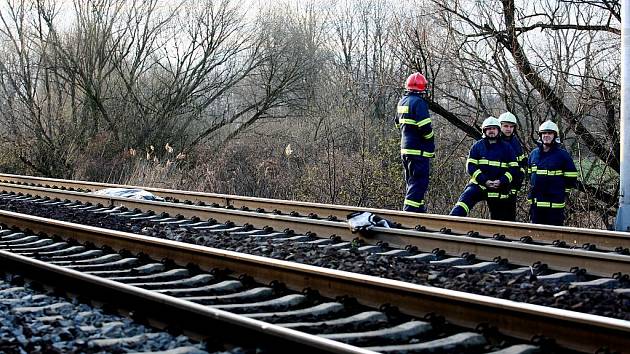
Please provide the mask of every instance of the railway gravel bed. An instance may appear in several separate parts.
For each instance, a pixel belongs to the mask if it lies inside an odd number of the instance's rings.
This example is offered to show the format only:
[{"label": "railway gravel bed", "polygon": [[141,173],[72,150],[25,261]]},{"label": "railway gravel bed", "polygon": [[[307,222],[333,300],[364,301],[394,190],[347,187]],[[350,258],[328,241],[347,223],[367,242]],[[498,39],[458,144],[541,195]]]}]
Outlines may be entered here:
[{"label": "railway gravel bed", "polygon": [[[59,297],[45,292],[36,284],[25,284],[22,277],[3,273],[0,277],[0,317],[4,320],[0,332],[0,352],[9,354],[18,353],[99,353],[162,352],[166,354],[200,354],[207,353],[204,343],[196,342],[183,335],[175,335],[136,323],[130,319],[72,299]],[[237,348],[231,351],[222,351],[222,353],[246,353],[243,349]]]},{"label": "railway gravel bed", "polygon": [[591,279],[578,269],[570,273],[551,272],[543,263],[531,267],[515,269],[501,260],[490,262],[478,262],[473,255],[450,256],[434,250],[393,250],[386,246],[364,246],[359,243],[350,244],[317,238],[312,235],[295,235],[287,230],[280,231],[251,229],[247,225],[215,224],[198,220],[197,227],[182,227],[176,218],[169,218],[165,215],[148,220],[139,215],[133,221],[131,216],[143,214],[139,211],[127,211],[119,209],[115,212],[94,206],[90,208],[59,201],[49,201],[44,204],[25,200],[16,200],[15,196],[0,199],[0,208],[10,211],[167,239],[324,267],[461,291],[621,319],[630,320],[630,285],[626,276],[621,276],[617,279]]}]

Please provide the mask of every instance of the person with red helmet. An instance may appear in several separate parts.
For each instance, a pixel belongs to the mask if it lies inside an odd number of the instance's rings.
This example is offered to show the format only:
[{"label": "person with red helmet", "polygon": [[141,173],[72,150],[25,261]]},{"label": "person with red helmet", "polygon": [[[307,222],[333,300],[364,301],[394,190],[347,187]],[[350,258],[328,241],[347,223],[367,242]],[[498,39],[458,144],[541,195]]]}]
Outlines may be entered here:
[{"label": "person with red helmet", "polygon": [[435,154],[434,133],[432,129],[431,120],[427,103],[424,96],[427,90],[428,82],[424,75],[417,72],[410,75],[405,82],[405,91],[397,106],[397,114],[395,120],[396,126],[400,128],[401,134],[401,156],[406,184],[406,194],[403,206],[404,211],[425,213],[426,207],[424,197],[429,185],[430,160]]}]

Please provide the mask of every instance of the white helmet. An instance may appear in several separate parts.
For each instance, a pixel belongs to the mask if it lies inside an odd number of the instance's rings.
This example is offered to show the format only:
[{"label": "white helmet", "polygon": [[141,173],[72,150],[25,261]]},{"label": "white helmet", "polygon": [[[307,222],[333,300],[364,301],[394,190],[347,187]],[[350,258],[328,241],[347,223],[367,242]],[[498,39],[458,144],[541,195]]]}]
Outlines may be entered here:
[{"label": "white helmet", "polygon": [[481,127],[482,131],[483,133],[487,127],[495,126],[498,128],[500,128],[500,124],[499,120],[492,116],[490,116],[484,120]]},{"label": "white helmet", "polygon": [[549,120],[547,120],[541,124],[538,131],[539,135],[543,132],[547,131],[552,131],[555,133],[555,137],[554,141],[559,144],[560,143],[559,130],[558,125],[553,122]]},{"label": "white helmet", "polygon": [[517,123],[516,116],[510,112],[508,110],[500,115],[498,119],[500,123],[510,123],[516,125],[517,125]]},{"label": "white helmet", "polygon": [[547,120],[540,125],[539,130],[539,134],[545,131],[551,131],[555,132],[557,138],[559,135],[559,129],[557,125],[553,122],[549,120]]}]

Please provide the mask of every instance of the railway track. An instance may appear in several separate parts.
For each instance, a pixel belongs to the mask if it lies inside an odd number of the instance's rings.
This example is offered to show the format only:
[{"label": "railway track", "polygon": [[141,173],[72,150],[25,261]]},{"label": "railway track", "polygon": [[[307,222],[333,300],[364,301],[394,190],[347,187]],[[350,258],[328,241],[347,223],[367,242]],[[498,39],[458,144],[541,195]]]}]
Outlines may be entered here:
[{"label": "railway track", "polygon": [[451,233],[464,235],[472,231],[487,237],[502,235],[515,240],[528,237],[535,241],[546,242],[561,241],[568,245],[580,247],[595,247],[605,250],[627,251],[630,247],[630,237],[625,233],[610,231],[540,225],[471,218],[454,217],[441,215],[409,213],[400,211],[357,207],[260,198],[156,188],[119,185],[93,182],[55,179],[7,174],[0,174],[0,183],[56,188],[66,190],[94,191],[102,188],[124,187],[141,188],[170,201],[194,204],[216,205],[218,207],[237,209],[262,210],[268,213],[279,212],[284,214],[315,215],[326,217],[331,216],[343,221],[349,213],[357,211],[368,211],[394,221],[407,228],[415,228],[419,226],[429,231],[448,229]]},{"label": "railway track", "polygon": [[[553,339],[561,349],[592,353],[603,348],[624,352],[630,343],[630,322],[419,285],[205,247],[9,212],[0,211],[4,228],[0,233],[0,263],[4,269],[26,273],[43,281],[74,278],[77,283],[67,290],[88,289],[90,293],[114,300],[125,295],[123,304],[148,305],[154,313],[177,317],[179,323],[191,325],[186,330],[200,333],[212,323],[234,330],[242,340],[250,333],[263,340],[306,350],[346,353],[438,351],[469,353],[525,353],[535,348],[517,341],[493,346],[488,331],[479,330],[495,327],[503,335],[528,341],[535,335],[542,334]],[[351,306],[350,298],[356,299],[359,305]],[[446,318],[446,328],[437,318]],[[386,311],[395,307],[399,311]]]},{"label": "railway track", "polygon": [[[445,264],[460,265],[462,260],[474,254],[478,259],[507,261],[524,267],[507,271],[514,275],[526,273],[535,258],[538,264],[560,271],[548,277],[575,281],[575,272],[605,278],[581,283],[588,287],[607,287],[627,278],[627,247],[620,233],[603,232],[606,242],[598,241],[578,248],[575,243],[568,243],[559,238],[550,243],[541,238],[534,240],[529,237],[513,237],[498,233],[489,236],[473,229],[465,233],[454,232],[447,227],[433,230],[425,227],[403,228],[389,229],[376,228],[368,235],[364,235],[358,244],[371,244],[376,246],[364,246],[391,250],[389,254],[399,254],[415,248],[421,252],[413,257],[441,262],[433,257],[426,258],[429,252],[437,250],[455,256],[444,260]],[[334,216],[322,218],[310,213],[302,213],[275,210],[271,212],[258,208],[254,212],[248,206],[237,209],[229,202],[225,205],[214,204],[209,206],[203,201],[179,200],[172,195],[167,197],[171,202],[155,202],[106,197],[86,193],[86,185],[60,186],[32,186],[33,182],[12,181],[0,184],[0,188],[3,192],[0,197],[41,204],[64,206],[114,215],[134,216],[161,224],[179,225],[183,227],[203,223],[208,220],[221,223],[222,232],[236,231],[233,235],[242,231],[244,226],[250,226],[246,234],[275,237],[283,233],[272,230],[294,229],[288,234],[296,234],[298,239],[308,235],[333,236],[343,244],[355,244],[357,235],[350,232],[346,224]],[[488,262],[473,262],[468,269],[472,271],[482,271]],[[0,216],[0,222],[8,221],[13,218]],[[557,228],[569,234],[575,229]],[[593,230],[579,230],[584,235]],[[283,210],[288,210],[293,207],[285,205]],[[123,204],[130,210],[120,209]],[[519,227],[532,226],[520,223]],[[80,205],[73,201],[89,203]],[[621,293],[627,293],[626,289],[620,289]],[[344,214],[354,209],[343,210]],[[571,240],[572,235],[563,237]],[[463,253],[466,257],[456,257]],[[464,218],[461,220],[478,220]],[[610,278],[615,273],[615,279]],[[496,265],[488,264],[492,268]]]},{"label": "railway track", "polygon": [[[315,234],[325,238],[334,237],[351,243],[359,236],[361,242],[368,244],[383,244],[400,249],[414,248],[428,252],[437,249],[451,255],[474,254],[476,258],[487,261],[498,259],[508,260],[512,264],[528,268],[535,261],[546,265],[551,269],[568,272],[575,268],[595,277],[616,278],[630,274],[630,257],[625,246],[630,246],[630,238],[621,238],[622,233],[610,232],[619,242],[615,248],[602,248],[594,242],[585,247],[577,247],[558,238],[552,242],[534,240],[529,237],[509,237],[503,234],[496,233],[492,236],[486,236],[473,229],[464,234],[456,234],[444,226],[437,230],[422,228],[409,229],[376,227],[367,235],[358,235],[351,232],[347,223],[336,218],[323,218],[293,214],[266,212],[259,210],[253,211],[248,208],[239,210],[217,206],[201,206],[188,203],[160,202],[110,197],[81,192],[9,183],[0,183],[0,189],[8,199],[23,195],[22,200],[37,200],[44,197],[61,201],[76,201],[93,205],[103,205],[111,208],[124,206],[130,210],[176,216],[190,220],[205,220],[212,219],[223,223],[228,221],[237,225],[249,224],[258,229],[272,228],[276,230],[290,229],[299,234]],[[575,229],[557,228],[570,235]],[[516,223],[507,223],[523,228],[531,225]],[[497,224],[495,232],[502,227],[501,223],[492,221]],[[466,220],[477,220],[468,218],[462,218]],[[586,233],[587,229],[579,232]]]}]

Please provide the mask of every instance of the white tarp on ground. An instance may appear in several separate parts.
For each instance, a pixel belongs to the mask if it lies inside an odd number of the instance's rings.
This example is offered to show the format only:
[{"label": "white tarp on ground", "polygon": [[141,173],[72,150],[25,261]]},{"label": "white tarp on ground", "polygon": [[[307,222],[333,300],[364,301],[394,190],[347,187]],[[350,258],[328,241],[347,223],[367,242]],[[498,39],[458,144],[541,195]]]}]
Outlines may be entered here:
[{"label": "white tarp on ground", "polygon": [[164,198],[156,196],[149,192],[142,189],[134,188],[107,188],[93,192],[93,194],[106,196],[128,198],[146,200],[160,201],[164,201]]}]

